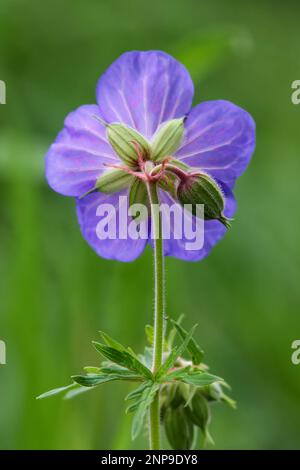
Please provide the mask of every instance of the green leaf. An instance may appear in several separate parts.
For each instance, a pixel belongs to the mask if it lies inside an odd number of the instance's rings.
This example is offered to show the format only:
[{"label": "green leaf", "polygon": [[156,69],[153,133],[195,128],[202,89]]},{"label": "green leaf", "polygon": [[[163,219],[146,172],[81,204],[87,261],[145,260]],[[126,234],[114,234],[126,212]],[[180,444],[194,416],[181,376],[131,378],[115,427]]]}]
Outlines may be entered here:
[{"label": "green leaf", "polygon": [[137,410],[142,400],[143,392],[149,387],[151,387],[152,383],[151,381],[147,381],[143,383],[138,387],[127,395],[125,399],[127,401],[133,401],[133,403],[126,408],[126,414],[134,412]]},{"label": "green leaf", "polygon": [[101,368],[92,366],[85,366],[83,369],[86,373],[91,374],[97,374],[101,373]]},{"label": "green leaf", "polygon": [[[154,327],[151,325],[147,324],[145,327],[145,331],[147,339],[151,347],[154,343]],[[164,351],[168,351],[169,350],[169,346],[167,341],[165,340],[164,339],[163,347]]]},{"label": "green leaf", "polygon": [[100,370],[100,374],[101,372],[106,373],[117,373],[125,371],[132,373],[132,371],[128,371],[128,369],[121,366],[117,364],[113,364],[112,362],[108,361],[103,361]]},{"label": "green leaf", "polygon": [[132,439],[134,439],[138,436],[142,429],[145,417],[148,410],[160,386],[158,383],[153,383],[145,388],[141,395],[141,399],[136,409],[135,416],[134,414],[132,425]]},{"label": "green leaf", "polygon": [[47,398],[51,396],[57,395],[70,390],[73,388],[77,387],[77,383],[73,383],[66,386],[61,387],[53,389],[42,394],[35,398],[38,399],[42,399]]},{"label": "green leaf", "polygon": [[174,348],[170,353],[167,359],[166,360],[159,369],[156,375],[158,379],[162,378],[174,364],[176,362],[177,358],[181,356],[184,352],[189,342],[192,337],[197,325],[195,325],[180,346]]},{"label": "green leaf", "polygon": [[72,376],[73,380],[83,386],[88,387],[93,387],[103,383],[115,380],[141,381],[144,378],[140,375],[135,374],[128,370],[121,371],[121,370],[117,372],[112,369],[104,368],[100,371],[103,373],[98,374],[78,375]]},{"label": "green leaf", "polygon": [[[176,329],[174,325],[170,330],[167,341],[169,349],[172,349],[177,330]],[[181,323],[184,317],[184,314],[181,314],[178,319],[177,322],[178,324],[182,324]]]},{"label": "green leaf", "polygon": [[209,385],[215,382],[219,382],[223,379],[219,377],[208,373],[206,372],[191,372],[181,377],[180,380],[185,383],[197,386],[204,386]]},{"label": "green leaf", "polygon": [[107,334],[101,331],[99,331],[100,334],[107,345],[120,351],[123,351],[127,349],[121,344],[117,341],[115,340]]},{"label": "green leaf", "polygon": [[147,347],[146,346],[144,350],[144,354],[142,357],[142,362],[150,369],[151,369],[153,361],[153,348]]},{"label": "green leaf", "polygon": [[104,383],[115,380],[117,380],[117,378],[113,375],[105,375],[92,374],[84,376],[82,375],[76,375],[71,377],[74,381],[82,386],[87,387],[93,387],[98,385]]},{"label": "green leaf", "polygon": [[132,371],[136,372],[149,379],[152,379],[152,372],[143,364],[135,357],[127,351],[120,351],[114,348],[97,342],[93,342],[95,347],[103,356],[111,361],[120,365]]},{"label": "green leaf", "polygon": [[128,353],[139,361],[139,357],[138,356],[130,346],[128,346],[127,351]]},{"label": "green leaf", "polygon": [[145,388],[149,387],[152,383],[151,381],[146,381],[139,386],[127,395],[125,398],[126,401],[131,400],[136,400],[140,398]]},{"label": "green leaf", "polygon": [[137,409],[139,405],[139,401],[137,401],[133,403],[126,408],[125,413],[127,414],[136,412]]},{"label": "green leaf", "polygon": [[171,381],[175,380],[179,380],[183,377],[185,377],[190,370],[191,366],[186,366],[188,367],[180,368],[179,368],[167,374],[164,378],[164,380],[168,382]]},{"label": "green leaf", "polygon": [[[125,379],[127,378],[125,377],[137,376],[136,374],[131,371],[130,370],[119,367],[102,367],[100,373],[105,374],[119,376]],[[140,375],[137,377],[141,377]]]},{"label": "green leaf", "polygon": [[74,398],[79,395],[88,391],[92,390],[92,388],[90,387],[86,387],[78,385],[80,384],[75,384],[77,385],[77,388],[70,389],[63,397],[63,400],[68,400]]},{"label": "green leaf", "polygon": [[[202,361],[203,360],[204,352],[200,346],[199,346],[193,338],[191,338],[187,346],[187,350],[188,350],[191,356],[192,360],[195,365],[199,365]],[[185,340],[188,334],[188,332],[177,322],[173,320],[171,320],[172,323],[183,340]]]},{"label": "green leaf", "polygon": [[154,329],[152,325],[147,324],[145,327],[145,331],[148,342],[149,342],[150,346],[153,346],[154,340]]}]

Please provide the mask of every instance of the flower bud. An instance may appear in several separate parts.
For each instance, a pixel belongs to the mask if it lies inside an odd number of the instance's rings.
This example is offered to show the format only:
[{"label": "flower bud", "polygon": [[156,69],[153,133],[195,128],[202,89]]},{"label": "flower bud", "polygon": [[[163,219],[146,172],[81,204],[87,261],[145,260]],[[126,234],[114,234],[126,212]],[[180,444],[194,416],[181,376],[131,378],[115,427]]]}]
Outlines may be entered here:
[{"label": "flower bud", "polygon": [[191,418],[195,425],[199,427],[203,432],[206,435],[207,427],[210,421],[210,409],[206,400],[200,390],[197,390],[193,396],[191,403]]},{"label": "flower bud", "polygon": [[203,387],[202,390],[205,396],[208,401],[221,401],[223,393],[221,385],[219,382],[214,382],[214,383]]},{"label": "flower bud", "polygon": [[164,418],[164,426],[167,438],[173,450],[187,450],[191,449],[193,441],[194,433],[194,429],[193,424],[190,420],[183,405],[175,409],[167,408]]},{"label": "flower bud", "polygon": [[171,408],[175,409],[181,405],[185,405],[185,399],[183,393],[183,388],[186,384],[179,383],[175,383],[170,385],[170,400],[169,404]]},{"label": "flower bud", "polygon": [[185,118],[179,118],[168,121],[160,126],[154,136],[151,144],[152,150],[152,159],[156,161],[158,160],[162,160],[164,157],[172,155],[178,148],[181,142],[183,136],[184,128],[184,122]]},{"label": "flower bud", "polygon": [[231,408],[235,409],[236,407],[236,402],[224,393],[221,384],[217,382],[214,383],[209,385],[202,388],[203,393],[207,400],[210,401],[226,402]]},{"label": "flower bud", "polygon": [[137,165],[138,158],[136,149],[133,144],[133,141],[137,143],[141,151],[144,160],[147,160],[150,156],[151,151],[149,143],[146,140],[140,133],[133,129],[123,124],[117,123],[113,123],[111,124],[106,124],[107,133],[107,137],[110,143],[117,154],[126,164],[133,167]]},{"label": "flower bud", "polygon": [[230,221],[223,215],[224,205],[224,197],[221,189],[215,181],[209,175],[202,173],[197,174],[188,175],[186,179],[181,181],[177,189],[177,197],[181,204],[192,205],[192,211],[193,215],[197,216],[196,207],[197,204],[204,204],[204,217],[206,220],[217,219],[228,228],[230,227]]}]

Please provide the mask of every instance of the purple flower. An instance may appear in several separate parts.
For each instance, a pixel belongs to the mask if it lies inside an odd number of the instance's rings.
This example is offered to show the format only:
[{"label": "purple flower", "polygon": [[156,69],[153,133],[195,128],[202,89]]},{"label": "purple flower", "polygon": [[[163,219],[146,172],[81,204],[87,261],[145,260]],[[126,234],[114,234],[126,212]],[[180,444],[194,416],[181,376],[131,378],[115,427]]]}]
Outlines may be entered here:
[{"label": "purple flower", "polygon": [[[65,121],[63,130],[59,134],[46,155],[46,175],[49,185],[56,191],[64,195],[76,197],[77,215],[83,236],[97,254],[103,257],[123,261],[132,261],[142,253],[147,243],[152,240],[123,238],[99,240],[95,230],[99,220],[95,210],[103,202],[113,204],[118,211],[119,196],[128,194],[128,187],[112,194],[94,192],[82,198],[83,194],[94,188],[97,180],[110,166],[123,164],[107,137],[106,127],[98,120],[108,123],[121,123],[136,130],[149,142],[161,124],[176,118],[186,117],[183,137],[179,147],[172,156],[190,167],[199,169],[213,178],[223,190],[225,202],[224,215],[231,218],[237,208],[232,191],[236,180],[246,169],[255,147],[255,124],[251,116],[244,110],[230,102],[221,100],[204,102],[191,109],[194,90],[193,84],[189,74],[183,65],[164,52],[157,51],[137,52],[125,53],[115,61],[99,79],[96,92],[97,105],[84,105],[68,115]],[[185,246],[185,239],[177,240],[174,236],[164,242],[165,255],[192,261],[200,260],[207,256],[214,245],[224,236],[226,229],[218,220],[205,220],[204,246],[196,251],[186,251]],[[171,193],[159,188],[160,203],[177,204],[180,211],[184,209]],[[171,225],[171,234],[175,231]]]}]

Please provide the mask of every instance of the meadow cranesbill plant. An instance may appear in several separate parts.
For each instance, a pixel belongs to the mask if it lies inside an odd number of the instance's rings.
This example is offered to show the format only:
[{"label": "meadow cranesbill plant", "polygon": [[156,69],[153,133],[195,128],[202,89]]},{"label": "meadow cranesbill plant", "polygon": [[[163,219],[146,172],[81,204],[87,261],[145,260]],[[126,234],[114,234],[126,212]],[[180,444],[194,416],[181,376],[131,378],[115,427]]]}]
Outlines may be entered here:
[{"label": "meadow cranesbill plant", "polygon": [[[210,403],[214,401],[234,403],[224,392],[225,383],[223,379],[208,372],[208,367],[203,362],[203,351],[194,339],[194,329],[186,331],[179,320],[170,319],[165,312],[164,279],[164,258],[171,255],[190,262],[204,259],[229,228],[236,206],[232,191],[236,180],[247,167],[255,146],[255,124],[250,115],[238,106],[223,100],[204,102],[192,108],[194,88],[188,71],[172,57],[161,51],[127,52],[116,60],[99,79],[96,91],[97,104],[82,106],[67,116],[64,126],[46,155],[46,175],[49,185],[58,193],[76,198],[78,220],[83,236],[99,256],[120,261],[134,261],[150,243],[154,252],[155,280],[155,301],[154,326],[145,327],[149,343],[142,356],[101,332],[103,342],[93,343],[105,360],[100,367],[87,367],[84,375],[72,376],[73,382],[68,386],[47,392],[43,397],[62,392],[68,398],[110,380],[126,380],[138,383],[138,387],[126,397],[131,401],[128,411],[133,412],[132,437],[140,433],[147,415],[151,449],[161,449],[161,423],[171,447],[175,449],[189,449],[194,445],[196,432],[200,431],[205,440],[209,440]],[[188,214],[195,227],[200,219],[204,230],[204,243],[195,249],[186,249],[186,238],[183,231],[181,237],[175,236],[184,218],[169,217],[171,213]],[[114,222],[115,236],[99,237],[99,210],[105,203],[116,214],[120,213],[120,197],[129,209],[125,217],[117,217]],[[131,210],[134,204],[147,209],[146,216]],[[146,236],[138,236],[142,226],[147,221]],[[132,226],[138,227],[134,236],[130,236]],[[165,334],[165,323],[169,323],[169,335]],[[175,335],[180,339],[174,347]],[[108,208],[107,225],[111,216]],[[160,210],[163,205],[171,211]]]}]

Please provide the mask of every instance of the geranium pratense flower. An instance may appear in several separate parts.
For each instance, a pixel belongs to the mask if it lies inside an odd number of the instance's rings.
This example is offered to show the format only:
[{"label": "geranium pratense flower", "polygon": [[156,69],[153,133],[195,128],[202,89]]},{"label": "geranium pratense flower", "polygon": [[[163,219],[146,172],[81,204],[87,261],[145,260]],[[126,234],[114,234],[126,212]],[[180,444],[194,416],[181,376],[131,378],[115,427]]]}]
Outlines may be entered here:
[{"label": "geranium pratense flower", "polygon": [[[193,83],[186,68],[166,53],[158,51],[134,52],[125,53],[112,64],[100,78],[96,89],[97,105],[83,105],[67,116],[64,127],[49,150],[46,157],[46,174],[49,185],[59,193],[76,198],[78,220],[85,239],[100,256],[123,261],[131,261],[138,257],[151,240],[124,238],[100,240],[95,232],[99,219],[96,208],[103,203],[110,203],[119,210],[119,196],[128,195],[134,182],[149,178],[156,178],[159,182],[159,199],[161,203],[178,206],[178,210],[183,210],[177,194],[165,183],[171,181],[170,174],[180,180],[180,174],[203,174],[212,184],[221,189],[224,202],[224,214],[217,220],[210,216],[205,221],[204,246],[196,251],[186,251],[184,238],[179,240],[174,237],[174,227],[170,226],[171,238],[164,241],[164,254],[187,260],[196,261],[205,257],[226,232],[226,220],[234,215],[236,205],[232,191],[237,177],[241,175],[247,166],[255,147],[255,124],[250,115],[244,110],[230,102],[221,100],[204,102],[191,109],[194,90]],[[109,176],[113,170],[125,173],[121,184],[117,184],[114,192],[102,192],[100,183],[97,191],[92,191],[104,175]],[[129,158],[122,154],[127,149],[119,150],[118,138],[123,138],[121,133],[129,131],[127,143]],[[118,123],[122,126],[114,127]]]}]

